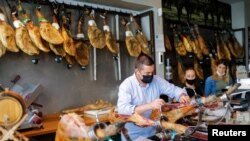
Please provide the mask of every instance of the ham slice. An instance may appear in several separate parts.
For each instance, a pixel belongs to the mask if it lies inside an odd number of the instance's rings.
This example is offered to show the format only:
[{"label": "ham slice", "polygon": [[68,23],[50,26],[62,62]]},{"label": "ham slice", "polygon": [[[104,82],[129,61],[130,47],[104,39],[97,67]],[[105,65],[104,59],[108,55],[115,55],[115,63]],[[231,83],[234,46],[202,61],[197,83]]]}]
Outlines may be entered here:
[{"label": "ham slice", "polygon": [[38,17],[39,21],[40,29],[40,33],[42,38],[49,43],[59,45],[57,44],[62,44],[64,40],[63,39],[63,38],[58,30],[49,23],[44,17],[40,11],[40,8],[36,8],[35,12],[37,17]]},{"label": "ham slice", "polygon": [[19,52],[19,50],[17,46],[16,47],[15,36],[15,31],[8,23],[7,24],[5,20],[6,18],[1,9],[0,10],[0,34],[1,32],[0,37],[0,41],[3,47],[7,48],[8,51],[15,52]]},{"label": "ham slice", "polygon": [[123,24],[126,28],[126,33],[125,31],[126,37],[125,41],[128,52],[130,56],[137,57],[141,54],[141,46],[139,42],[134,36],[129,27],[129,23],[124,19],[126,18],[122,18],[122,26]]}]

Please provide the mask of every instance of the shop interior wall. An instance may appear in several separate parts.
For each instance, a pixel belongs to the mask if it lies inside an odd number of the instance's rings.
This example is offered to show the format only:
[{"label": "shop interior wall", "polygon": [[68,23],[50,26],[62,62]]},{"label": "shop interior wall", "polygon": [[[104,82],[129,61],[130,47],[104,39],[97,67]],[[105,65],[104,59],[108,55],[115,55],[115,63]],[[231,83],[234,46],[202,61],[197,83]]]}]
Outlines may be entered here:
[{"label": "shop interior wall", "polygon": [[[12,83],[9,81],[17,75],[21,75],[21,79],[17,83],[22,86],[28,83],[35,84],[41,84],[43,88],[42,92],[35,101],[36,103],[44,105],[41,109],[44,114],[56,113],[64,109],[73,108],[94,102],[99,99],[107,100],[116,105],[119,84],[128,76],[133,73],[134,63],[134,58],[129,56],[123,41],[120,45],[121,57],[121,68],[122,80],[118,80],[116,63],[113,59],[113,55],[106,48],[102,49],[97,49],[97,80],[93,80],[93,51],[91,54],[90,64],[84,72],[76,63],[71,69],[67,69],[65,61],[58,63],[54,62],[55,55],[52,53],[41,53],[37,56],[40,60],[36,65],[31,62],[32,56],[29,56],[21,52],[15,53],[7,52],[0,60],[0,84],[4,87],[11,87]],[[74,36],[76,33],[76,21],[78,17],[78,11],[73,9],[69,9],[72,13],[72,20],[71,31]],[[31,16],[31,18],[37,26],[37,18],[33,12],[34,8],[31,3],[24,3],[23,6]],[[6,5],[5,1],[0,1],[0,7],[8,17],[8,21],[13,27],[12,21],[10,18],[10,10]],[[51,21],[51,13],[49,7],[43,5],[42,12],[49,21]],[[115,17],[111,15],[109,17],[109,23],[115,38]],[[124,40],[125,29],[120,25],[119,35],[121,40]],[[102,23],[98,15],[96,15],[97,24],[102,30]],[[84,31],[86,37],[87,35],[87,26],[85,22]],[[90,47],[92,52],[94,47]]]}]

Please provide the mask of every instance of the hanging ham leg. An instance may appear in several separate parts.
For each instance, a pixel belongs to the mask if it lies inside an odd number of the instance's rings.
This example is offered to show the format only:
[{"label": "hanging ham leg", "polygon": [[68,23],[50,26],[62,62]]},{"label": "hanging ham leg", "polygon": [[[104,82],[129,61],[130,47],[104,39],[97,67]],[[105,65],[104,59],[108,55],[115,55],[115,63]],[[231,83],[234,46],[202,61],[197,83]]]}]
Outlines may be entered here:
[{"label": "hanging ham leg", "polygon": [[101,16],[102,19],[103,17],[103,25],[104,23],[103,29],[105,34],[106,44],[106,45],[110,52],[115,53],[113,54],[118,54],[119,51],[116,41],[113,36],[111,30],[110,32],[110,28],[107,24],[107,10],[103,15],[99,15]]},{"label": "hanging ham leg", "polygon": [[38,17],[40,28],[40,33],[42,38],[49,43],[54,44],[62,44],[63,42],[64,41],[62,36],[59,31],[48,22],[44,17],[40,11],[40,8],[36,8],[35,12],[37,17]]},{"label": "hanging ham leg", "polygon": [[20,1],[19,2],[17,6],[18,10],[18,11],[21,15],[23,19],[23,23],[24,23],[28,31],[30,38],[36,47],[40,50],[44,52],[48,52],[50,51],[48,47],[44,45],[44,44],[41,37],[39,30],[39,28],[35,25],[34,25],[32,20],[30,18],[26,12],[22,7]]},{"label": "hanging ham leg", "polygon": [[175,30],[174,32],[174,44],[176,52],[181,56],[185,56],[187,53],[186,49],[183,43],[180,39],[178,33],[177,34]]},{"label": "hanging ham leg", "polygon": [[40,34],[39,29],[38,27],[34,25],[32,21],[27,17],[26,17],[25,21],[28,21],[25,23],[27,30],[28,28],[28,32],[30,37],[32,41],[36,46],[39,49],[44,52],[48,52],[50,51],[48,47],[44,45],[43,41]]},{"label": "hanging ham leg", "polygon": [[140,55],[141,51],[141,46],[139,42],[134,36],[129,27],[129,23],[126,21],[124,17],[123,17],[121,21],[122,22],[122,26],[123,24],[126,28],[126,33],[125,31],[126,37],[125,41],[128,52],[130,56],[137,57]]},{"label": "hanging ham leg", "polygon": [[15,37],[17,46],[25,53],[29,55],[34,55],[39,54],[39,51],[36,46],[35,46],[30,38],[30,37],[27,30],[24,26],[22,22],[19,20],[18,20],[16,16],[17,12],[15,11],[13,11],[12,14],[13,22],[14,20],[13,24],[16,29]]},{"label": "hanging ham leg", "polygon": [[87,9],[85,12],[88,16],[89,14],[88,29],[88,35],[90,42],[91,45],[96,48],[101,49],[105,47],[106,45],[105,35],[103,31],[102,31],[98,28],[94,19],[95,19],[94,16],[95,13],[93,9],[91,12]]},{"label": "hanging ham leg", "polygon": [[[15,32],[13,28],[5,21],[6,18],[1,9],[0,10],[0,34],[1,32],[0,37],[0,41],[3,47],[7,48],[8,51],[15,52],[19,52],[19,50],[16,45],[15,38]],[[5,49],[2,49],[2,50],[3,55],[5,51],[3,51]]]},{"label": "hanging ham leg", "polygon": [[229,61],[231,60],[231,55],[229,50],[226,45],[222,39],[220,35],[218,35],[219,37],[216,36],[215,38],[216,38],[217,53],[219,61],[221,59],[225,59]]},{"label": "hanging ham leg", "polygon": [[190,30],[191,33],[190,37],[191,35],[190,40],[190,44],[192,48],[194,53],[199,60],[202,60],[203,58],[202,50],[201,50],[197,37],[194,32],[194,30],[192,27]]},{"label": "hanging ham leg", "polygon": [[62,22],[62,36],[64,40],[63,41],[63,47],[66,53],[71,56],[75,56],[76,50],[73,38],[72,39],[71,33],[69,27],[69,22],[68,24],[69,17],[66,17],[66,10],[64,7],[60,12]]},{"label": "hanging ham leg", "polygon": [[168,35],[165,35],[165,48],[169,50],[170,51],[172,51],[172,46],[169,39]]},{"label": "hanging ham leg", "polygon": [[[52,51],[57,55],[63,57],[67,56],[66,55],[66,53],[64,49],[63,48],[63,44],[59,44],[57,45],[50,43],[49,42],[49,46]],[[56,15],[54,14],[53,13],[52,20],[53,21],[52,26],[55,27],[59,32],[60,28],[60,27],[57,21]]]},{"label": "hanging ham leg", "polygon": [[136,33],[136,38],[140,44],[141,46],[141,51],[145,54],[150,55],[151,53],[148,43],[148,41],[146,37],[143,33],[141,29],[141,28],[136,20],[133,16],[131,16],[132,22],[133,22],[136,29],[137,35]]},{"label": "hanging ham leg", "polygon": [[195,27],[197,35],[198,44],[201,50],[204,55],[209,55],[209,49],[206,44],[203,37],[199,34],[198,26],[196,24]]},{"label": "hanging ham leg", "polygon": [[80,64],[82,66],[87,66],[89,64],[89,60],[90,56],[89,48],[85,42],[83,41],[84,37],[84,34],[82,28],[83,27],[84,19],[83,15],[80,15],[78,22],[77,33],[77,40],[75,40],[75,44],[76,50],[75,58],[79,65]]}]

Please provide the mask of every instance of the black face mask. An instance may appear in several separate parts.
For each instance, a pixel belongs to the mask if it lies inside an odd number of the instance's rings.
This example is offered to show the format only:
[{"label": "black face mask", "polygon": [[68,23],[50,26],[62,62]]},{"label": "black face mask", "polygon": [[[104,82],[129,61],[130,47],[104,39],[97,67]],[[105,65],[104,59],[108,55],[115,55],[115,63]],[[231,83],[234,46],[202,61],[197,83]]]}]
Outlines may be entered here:
[{"label": "black face mask", "polygon": [[143,77],[141,80],[142,82],[147,83],[151,83],[153,79],[153,75],[142,75]]},{"label": "black face mask", "polygon": [[186,81],[189,85],[193,85],[195,83],[196,79],[191,79],[193,80],[186,79]]}]

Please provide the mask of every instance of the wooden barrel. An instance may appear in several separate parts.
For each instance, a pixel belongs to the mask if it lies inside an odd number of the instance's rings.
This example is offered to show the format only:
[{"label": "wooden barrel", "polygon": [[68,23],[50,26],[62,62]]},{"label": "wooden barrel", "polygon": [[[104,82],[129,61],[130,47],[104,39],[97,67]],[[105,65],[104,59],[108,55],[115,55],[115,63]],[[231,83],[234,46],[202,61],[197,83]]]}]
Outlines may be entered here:
[{"label": "wooden barrel", "polygon": [[[20,121],[23,116],[26,112],[26,106],[24,101],[22,97],[22,96],[17,93],[13,91],[6,90],[1,92],[0,93],[0,126],[3,126],[10,127],[14,125]],[[7,118],[7,123],[6,121]]]}]

